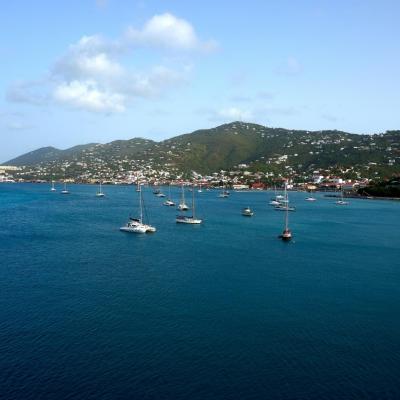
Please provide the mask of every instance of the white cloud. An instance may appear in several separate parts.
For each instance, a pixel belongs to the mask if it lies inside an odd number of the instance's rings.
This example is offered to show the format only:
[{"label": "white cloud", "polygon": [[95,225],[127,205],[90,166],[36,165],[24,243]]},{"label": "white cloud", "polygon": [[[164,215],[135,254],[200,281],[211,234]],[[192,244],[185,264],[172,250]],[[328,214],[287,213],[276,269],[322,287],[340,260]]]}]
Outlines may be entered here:
[{"label": "white cloud", "polygon": [[130,27],[127,32],[127,37],[130,42],[135,45],[150,46],[178,50],[202,50],[209,51],[214,49],[218,46],[215,41],[202,41],[198,38],[192,25],[187,21],[177,17],[169,13],[165,13],[160,15],[156,15],[146,22],[142,30],[140,30]]},{"label": "white cloud", "polygon": [[82,108],[91,111],[105,113],[118,112],[122,112],[126,109],[124,103],[125,99],[123,95],[119,94],[100,90],[95,81],[73,81],[68,83],[62,83],[55,88],[54,95],[55,99],[60,102],[76,108]]},{"label": "white cloud", "polygon": [[130,55],[137,46],[145,46],[151,51],[158,47],[180,50],[205,50],[211,48],[212,43],[200,41],[194,29],[190,23],[171,14],[167,13],[160,15],[156,15],[146,22],[142,30],[129,29],[127,34],[115,40],[111,40],[99,35],[84,36],[77,42],[69,46],[66,52],[55,62],[46,78],[41,81],[25,82],[20,82],[10,86],[7,93],[7,99],[14,102],[24,102],[39,105],[51,100],[74,108],[94,112],[106,113],[123,112],[132,101],[141,98],[153,98],[161,95],[170,89],[178,86],[185,82],[191,72],[191,64],[177,57],[168,59],[168,65],[146,65],[140,69],[134,68],[135,62],[143,64],[143,60],[135,60],[122,56]]}]

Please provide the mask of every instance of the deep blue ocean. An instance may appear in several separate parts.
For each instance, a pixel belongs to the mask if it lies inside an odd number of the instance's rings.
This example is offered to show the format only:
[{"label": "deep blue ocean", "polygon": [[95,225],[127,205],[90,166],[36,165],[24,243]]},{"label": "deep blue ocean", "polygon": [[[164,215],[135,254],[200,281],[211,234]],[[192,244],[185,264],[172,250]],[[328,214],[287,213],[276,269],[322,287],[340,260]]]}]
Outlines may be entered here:
[{"label": "deep blue ocean", "polygon": [[[154,196],[150,187],[143,190],[150,221],[158,230],[155,234],[139,235],[122,233],[118,230],[137,209],[137,194],[132,186],[104,186],[105,198],[95,198],[96,186],[71,185],[69,196],[50,192],[47,184],[0,184],[0,399],[111,399],[176,400],[235,399],[400,399],[400,202],[351,200],[349,206],[336,206],[333,199],[317,193],[317,203],[305,202],[306,193],[290,193],[291,200],[298,208],[289,217],[295,240],[287,244],[276,238],[282,232],[284,214],[267,205],[272,192],[232,193],[229,199],[218,198],[215,190],[196,194],[198,215],[206,221],[200,226],[175,224],[176,209],[162,206],[163,199]],[[251,218],[240,216],[244,206],[251,206],[256,214]],[[178,199],[179,188],[173,188],[174,200]]]}]

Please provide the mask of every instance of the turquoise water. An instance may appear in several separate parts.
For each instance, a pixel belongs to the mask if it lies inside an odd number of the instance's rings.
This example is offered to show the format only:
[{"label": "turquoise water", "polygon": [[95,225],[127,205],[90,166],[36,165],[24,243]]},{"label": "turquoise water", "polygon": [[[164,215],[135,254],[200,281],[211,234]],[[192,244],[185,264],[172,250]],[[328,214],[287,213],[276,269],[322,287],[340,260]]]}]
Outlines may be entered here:
[{"label": "turquoise water", "polygon": [[[0,397],[7,399],[356,399],[400,399],[400,341],[400,203],[381,201],[352,200],[349,206],[336,206],[333,201],[317,193],[317,203],[305,202],[305,193],[291,193],[291,199],[298,209],[289,216],[295,240],[286,244],[277,239],[283,228],[283,214],[266,205],[270,193],[233,193],[229,199],[219,199],[214,191],[197,194],[198,214],[206,220],[202,226],[176,225],[176,209],[160,205],[164,200],[154,196],[149,188],[144,194],[150,220],[159,230],[153,235],[123,234],[118,229],[135,210],[137,193],[133,187],[103,187],[107,197],[102,200],[93,196],[98,188],[91,186],[71,186],[69,197],[49,192],[48,185],[2,184],[0,190]],[[250,205],[256,213],[252,218],[241,217],[240,210]],[[176,201],[180,190],[172,189]]]}]

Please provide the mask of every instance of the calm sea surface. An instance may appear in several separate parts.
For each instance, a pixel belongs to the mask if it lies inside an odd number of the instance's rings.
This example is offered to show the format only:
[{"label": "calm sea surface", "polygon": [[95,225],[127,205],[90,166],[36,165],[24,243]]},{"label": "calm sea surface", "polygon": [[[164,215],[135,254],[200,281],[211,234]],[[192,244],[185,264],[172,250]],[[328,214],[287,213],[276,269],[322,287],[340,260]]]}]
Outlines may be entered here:
[{"label": "calm sea surface", "polygon": [[[333,200],[317,194],[318,202],[306,203],[304,193],[289,194],[298,211],[290,214],[290,225],[294,233],[294,242],[284,243],[276,238],[282,231],[284,214],[267,205],[272,193],[233,193],[229,199],[219,199],[215,191],[196,193],[199,215],[206,220],[202,226],[176,225],[176,209],[167,207],[146,187],[144,195],[151,223],[159,230],[153,235],[124,234],[118,229],[137,208],[137,194],[134,187],[104,187],[107,198],[95,198],[95,186],[70,186],[70,196],[50,192],[48,185],[0,184],[0,399],[194,399],[400,399],[400,202],[352,200],[349,206],[336,206]],[[256,213],[253,218],[241,217],[240,209],[250,205]],[[178,189],[173,189],[174,199],[178,198]]]}]

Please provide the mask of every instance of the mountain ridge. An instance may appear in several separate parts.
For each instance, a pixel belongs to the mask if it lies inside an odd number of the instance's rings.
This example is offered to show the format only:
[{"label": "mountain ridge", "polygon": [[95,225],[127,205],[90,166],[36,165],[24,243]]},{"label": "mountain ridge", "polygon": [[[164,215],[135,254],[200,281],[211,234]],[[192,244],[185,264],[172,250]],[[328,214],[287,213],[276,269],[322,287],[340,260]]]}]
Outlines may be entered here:
[{"label": "mountain ridge", "polygon": [[172,173],[195,171],[204,174],[226,170],[237,169],[238,165],[247,165],[250,169],[262,171],[286,171],[292,174],[308,173],[314,169],[330,169],[339,168],[361,170],[369,175],[381,170],[386,174],[400,173],[400,131],[391,131],[371,135],[350,133],[336,130],[313,131],[266,127],[261,125],[236,121],[208,129],[202,129],[158,141],[138,137],[125,140],[116,140],[105,144],[93,143],[75,146],[64,150],[59,150],[52,147],[41,148],[8,161],[9,165],[23,166],[50,169],[57,171],[62,168],[73,176],[85,175],[85,170],[104,171],[109,175],[146,168],[158,170],[166,170]]}]

